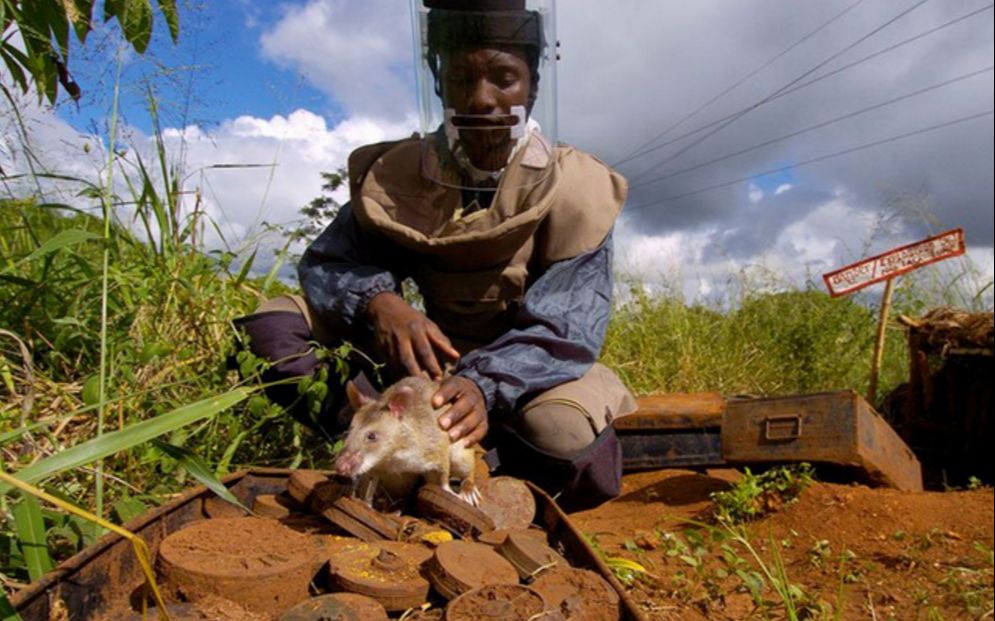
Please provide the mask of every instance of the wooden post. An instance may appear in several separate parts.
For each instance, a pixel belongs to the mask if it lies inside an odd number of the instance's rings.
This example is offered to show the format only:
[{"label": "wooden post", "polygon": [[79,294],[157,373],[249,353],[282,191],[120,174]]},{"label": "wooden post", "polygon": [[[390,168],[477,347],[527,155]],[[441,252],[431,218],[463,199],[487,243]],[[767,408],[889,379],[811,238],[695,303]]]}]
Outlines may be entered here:
[{"label": "wooden post", "polygon": [[892,300],[895,278],[889,278],[886,282],[881,305],[871,369],[868,389],[867,400],[872,406],[876,408],[876,397],[879,373],[883,358],[887,322]]}]

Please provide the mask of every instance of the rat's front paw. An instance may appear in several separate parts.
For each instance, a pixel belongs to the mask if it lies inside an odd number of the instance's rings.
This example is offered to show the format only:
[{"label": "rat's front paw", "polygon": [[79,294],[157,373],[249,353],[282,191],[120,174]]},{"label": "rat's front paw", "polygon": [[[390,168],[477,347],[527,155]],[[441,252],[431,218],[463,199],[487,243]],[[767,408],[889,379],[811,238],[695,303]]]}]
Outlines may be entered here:
[{"label": "rat's front paw", "polygon": [[478,507],[481,500],[481,495],[479,491],[475,486],[469,485],[462,485],[460,490],[459,497],[473,507]]}]

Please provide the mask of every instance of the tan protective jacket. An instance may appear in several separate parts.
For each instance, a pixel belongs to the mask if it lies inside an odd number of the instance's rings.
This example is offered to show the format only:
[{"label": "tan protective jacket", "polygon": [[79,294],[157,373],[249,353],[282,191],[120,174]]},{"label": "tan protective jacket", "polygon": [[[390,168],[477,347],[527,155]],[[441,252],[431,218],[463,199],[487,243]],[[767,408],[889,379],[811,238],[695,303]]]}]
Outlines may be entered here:
[{"label": "tan protective jacket", "polygon": [[422,168],[437,166],[418,138],[361,147],[350,156],[349,165],[352,208],[360,225],[382,235],[423,259],[409,268],[425,299],[427,313],[462,350],[488,343],[512,328],[515,313],[529,285],[552,264],[598,248],[608,235],[625,201],[627,186],[624,178],[590,155],[564,145],[551,149],[537,133],[517,154],[504,173],[490,207],[464,215],[462,191],[433,181],[433,173]]}]

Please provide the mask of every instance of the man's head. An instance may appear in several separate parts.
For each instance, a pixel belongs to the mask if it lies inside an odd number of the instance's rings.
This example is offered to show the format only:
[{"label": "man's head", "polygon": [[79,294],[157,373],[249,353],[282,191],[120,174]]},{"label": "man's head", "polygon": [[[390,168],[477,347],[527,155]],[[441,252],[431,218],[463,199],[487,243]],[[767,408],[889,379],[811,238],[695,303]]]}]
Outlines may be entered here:
[{"label": "man's head", "polygon": [[426,61],[434,79],[436,95],[441,99],[448,121],[455,130],[462,150],[474,167],[486,171],[500,170],[506,165],[515,143],[514,127],[523,128],[538,96],[539,64],[545,44],[542,20],[539,12],[526,10],[524,0],[424,0],[428,9]]}]

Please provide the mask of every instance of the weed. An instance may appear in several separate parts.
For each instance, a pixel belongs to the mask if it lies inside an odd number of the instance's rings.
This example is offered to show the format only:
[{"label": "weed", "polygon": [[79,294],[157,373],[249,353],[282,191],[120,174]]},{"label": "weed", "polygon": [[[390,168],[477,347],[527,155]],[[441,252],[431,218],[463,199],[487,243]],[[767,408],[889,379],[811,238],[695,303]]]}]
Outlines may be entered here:
[{"label": "weed", "polygon": [[749,468],[744,469],[744,474],[729,490],[713,493],[711,497],[714,504],[714,515],[722,523],[737,524],[756,519],[778,509],[785,504],[792,502],[798,495],[814,481],[814,471],[808,463],[801,464],[776,467],[758,475],[752,473]]}]

